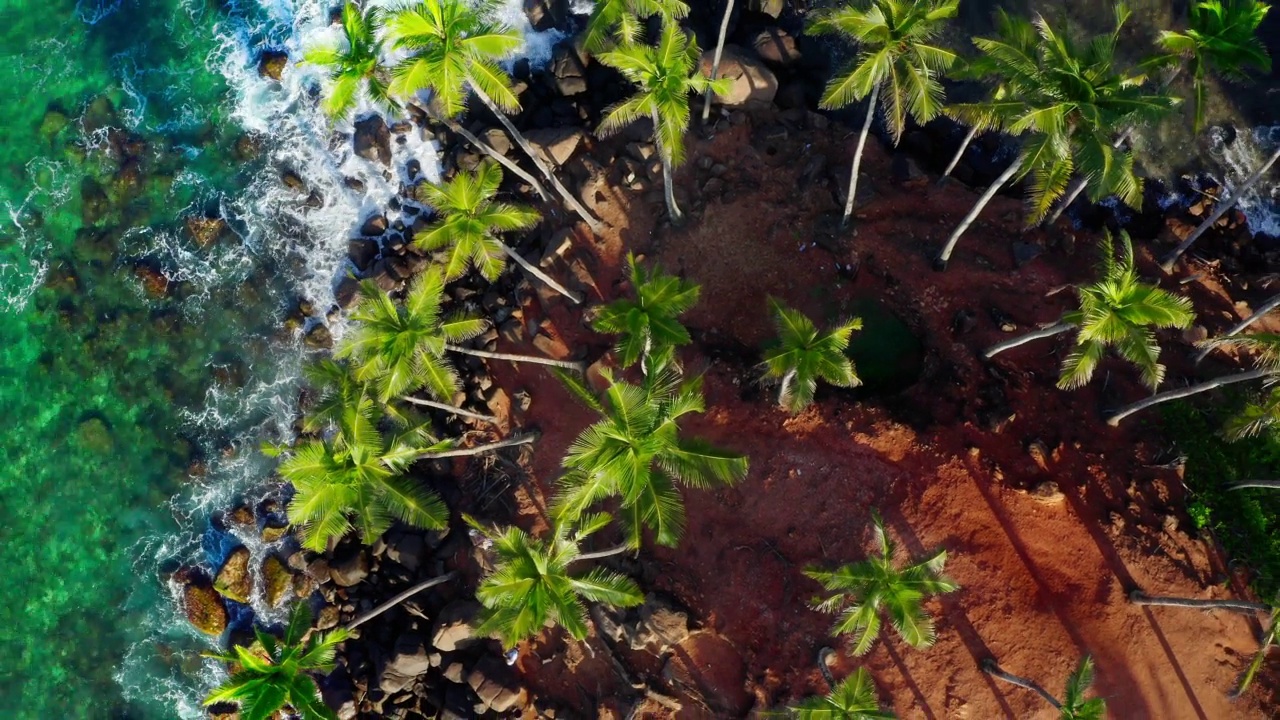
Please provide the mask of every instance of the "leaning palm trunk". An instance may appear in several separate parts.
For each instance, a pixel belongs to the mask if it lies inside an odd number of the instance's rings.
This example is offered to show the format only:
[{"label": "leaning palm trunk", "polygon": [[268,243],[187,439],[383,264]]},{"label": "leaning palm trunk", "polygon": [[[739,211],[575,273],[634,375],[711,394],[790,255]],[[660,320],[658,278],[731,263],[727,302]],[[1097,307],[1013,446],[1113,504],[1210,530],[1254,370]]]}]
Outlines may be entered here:
[{"label": "leaning palm trunk", "polygon": [[1060,322],[1055,324],[1042,328],[994,345],[987,349],[983,354],[985,358],[989,359],[1001,352],[1036,340],[1061,334],[1075,328],[1072,323]]},{"label": "leaning palm trunk", "polygon": [[602,228],[601,224],[561,182],[539,157],[534,149],[517,129],[505,113],[501,111],[487,94],[473,82],[468,84],[476,95],[497,118],[514,140],[532,161],[541,173],[550,182],[567,205],[583,219],[594,232],[600,232]]},{"label": "leaning palm trunk", "polygon": [[526,434],[479,446],[442,451],[425,453],[417,456],[416,460],[429,460],[473,456],[508,447],[532,443],[538,439],[540,433],[532,432]]},{"label": "leaning palm trunk", "polygon": [[415,405],[441,410],[464,417],[468,417],[490,423],[496,423],[497,419],[493,416],[472,412],[449,404],[415,398],[411,396],[404,396],[399,399],[405,402]]},{"label": "leaning palm trunk", "polygon": [[1280,489],[1280,480],[1248,480],[1232,484],[1226,489],[1233,490],[1237,490],[1251,488]]},{"label": "leaning palm trunk", "polygon": [[421,582],[398,594],[391,599],[354,619],[344,627],[348,630],[351,630],[392,608],[419,592],[443,583],[456,576],[456,572],[450,571],[444,575]]},{"label": "leaning palm trunk", "polygon": [[1001,175],[993,182],[979,199],[971,210],[952,234],[934,264],[934,270],[941,271],[946,269],[951,255],[960,238],[998,191],[1016,175],[1024,160],[1024,156],[1019,155]]},{"label": "leaning palm trunk", "polygon": [[1001,669],[994,660],[988,659],[982,663],[982,669],[985,673],[1009,683],[1035,692],[1057,710],[1062,710],[1062,703],[1035,681],[1008,673]]},{"label": "leaning palm trunk", "polygon": [[1129,596],[1130,602],[1139,605],[1147,605],[1180,607],[1193,609],[1208,610],[1220,609],[1244,613],[1269,612],[1273,609],[1269,604],[1244,601],[1228,600],[1204,600],[1185,598],[1158,596],[1149,596],[1139,590],[1133,590]]},{"label": "leaning palm trunk", "polygon": [[818,667],[829,687],[829,691],[834,692],[837,686],[836,681],[827,663],[827,658],[836,653],[832,648],[823,646],[818,652],[817,661]]},{"label": "leaning palm trunk", "polygon": [[[1255,310],[1250,316],[1231,328],[1219,338],[1230,337],[1236,335],[1277,307],[1280,307],[1280,295],[1277,295]],[[1202,361],[1217,347],[1217,343],[1211,343],[1197,354],[1194,358],[1194,363],[1198,364]]]},{"label": "leaning palm trunk", "polygon": [[672,224],[678,226],[683,223],[684,217],[677,205],[674,193],[672,162],[669,152],[663,145],[659,131],[660,119],[656,106],[651,113],[651,118],[654,124],[654,137],[660,156],[662,166],[664,198]]},{"label": "leaning palm trunk", "polygon": [[1280,146],[1261,167],[1245,180],[1243,184],[1227,198],[1220,200],[1215,209],[1195,230],[1166,257],[1161,262],[1162,269],[1169,272],[1180,257],[1200,236],[1217,222],[1227,212],[1236,205],[1240,198],[1252,188],[1262,177],[1280,158]]},{"label": "leaning palm trunk", "polygon": [[604,550],[584,553],[574,558],[573,562],[578,562],[599,559],[616,555],[629,551],[633,551],[637,548],[629,544],[624,543]]},{"label": "leaning palm trunk", "polygon": [[552,366],[582,372],[584,371],[584,362],[564,361],[534,356],[493,352],[475,349],[465,348],[453,345],[446,345],[446,349],[451,351],[483,358],[503,360],[517,363],[522,362]]},{"label": "leaning palm trunk", "polygon": [[975,125],[970,127],[959,148],[949,163],[939,179],[937,184],[941,184],[947,179],[958,164],[968,147],[979,132],[979,127]]},{"label": "leaning palm trunk", "polygon": [[549,200],[550,196],[544,186],[535,178],[517,164],[480,139],[468,130],[460,123],[450,118],[444,118],[432,113],[432,117],[445,124],[449,129],[462,137],[485,154],[489,156],[511,172],[530,184],[543,200]]},{"label": "leaning palm trunk", "polygon": [[853,159],[848,193],[842,217],[841,224],[842,229],[847,227],[853,210],[857,189],[860,165],[864,148],[876,110],[879,88],[878,84],[873,87],[868,99],[869,104],[865,120],[855,150]]},{"label": "leaning palm trunk", "polygon": [[[727,0],[726,7],[719,30],[718,42],[713,57],[710,77],[713,81],[717,78],[723,50],[734,4],[734,0]],[[704,125],[708,122],[713,92],[709,90],[704,94],[704,103],[701,117],[701,121]]]},{"label": "leaning palm trunk", "polygon": [[576,304],[580,304],[582,300],[580,296],[568,290],[553,279],[541,271],[530,263],[504,243],[503,249],[507,255],[525,270],[556,291]]},{"label": "leaning palm trunk", "polygon": [[1271,618],[1267,629],[1260,641],[1260,647],[1243,675],[1239,685],[1232,694],[1233,697],[1238,697],[1244,693],[1250,685],[1261,667],[1271,646],[1275,643],[1277,636],[1278,623],[1280,623],[1280,611],[1273,609],[1271,613]]},{"label": "leaning palm trunk", "polygon": [[1269,377],[1275,374],[1269,370],[1253,370],[1221,377],[1184,388],[1164,392],[1149,397],[1122,408],[1110,416],[1107,420],[1108,425],[1115,427],[1127,416],[1158,404],[1188,397],[1220,387],[1231,384]]}]

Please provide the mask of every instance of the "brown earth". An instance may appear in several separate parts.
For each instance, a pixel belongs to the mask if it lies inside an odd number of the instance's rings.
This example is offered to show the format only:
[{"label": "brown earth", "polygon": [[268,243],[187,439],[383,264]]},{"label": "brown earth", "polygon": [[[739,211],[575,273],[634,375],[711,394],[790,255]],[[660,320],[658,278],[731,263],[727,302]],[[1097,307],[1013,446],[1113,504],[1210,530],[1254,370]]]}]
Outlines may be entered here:
[{"label": "brown earth", "polygon": [[[1240,615],[1131,605],[1128,591],[1206,598],[1240,597],[1244,592],[1211,540],[1197,539],[1184,510],[1184,490],[1152,413],[1112,430],[1102,422],[1103,411],[1144,394],[1133,371],[1116,361],[1103,365],[1087,389],[1067,393],[1053,387],[1065,340],[1041,340],[984,363],[977,351],[1005,337],[989,315],[997,307],[1023,331],[1056,319],[1073,294],[1051,291],[1089,276],[1095,238],[1062,228],[1021,234],[1022,208],[1015,198],[998,197],[964,238],[947,273],[932,273],[928,262],[977,195],[968,187],[935,187],[931,177],[894,182],[891,156],[872,141],[862,167],[870,198],[861,203],[855,233],[815,246],[839,206],[851,142],[847,128],[805,129],[806,117],[757,117],[690,144],[688,164],[677,178],[686,197],[697,198],[715,163],[725,188],[678,230],[663,223],[660,200],[604,183],[586,193],[611,229],[595,241],[580,234],[575,252],[599,289],[588,305],[620,295],[621,259],[631,249],[703,285],[703,302],[686,317],[697,342],[683,353],[688,371],[705,373],[708,412],[685,425],[685,431],[751,456],[750,476],[735,488],[684,492],[689,522],[680,548],[646,548],[639,561],[613,560],[648,589],[675,597],[711,639],[695,644],[715,662],[677,654],[673,684],[662,677],[662,659],[630,652],[624,660],[655,689],[681,698],[680,718],[740,716],[750,704],[763,711],[827,689],[814,661],[822,645],[842,646],[828,633],[831,619],[806,607],[818,587],[800,573],[811,563],[830,567],[866,556],[870,511],[878,507],[905,558],[943,547],[960,592],[927,603],[939,626],[935,647],[911,650],[887,632],[864,659],[838,654],[837,678],[864,664],[874,674],[883,703],[904,718],[1049,718],[1055,715],[1035,694],[989,679],[978,667],[988,657],[1060,694],[1067,675],[1084,653],[1097,659],[1097,686],[1114,718],[1168,720],[1270,717],[1275,706],[1275,678],[1267,675],[1241,700],[1227,697],[1257,645],[1258,622]],[[857,298],[877,298],[907,323],[926,347],[919,382],[895,396],[828,390],[798,418],[781,412],[758,382],[758,348],[771,334],[764,303],[773,294],[820,320],[842,315]],[[597,639],[583,647],[552,631],[523,647],[519,667],[534,692],[586,717],[668,717],[671,712],[651,701],[629,716],[637,692],[622,683]],[[543,431],[529,469],[539,491],[522,495],[523,524],[538,528],[566,446],[594,417],[537,368],[496,365],[498,386],[529,390],[534,400],[522,423]],[[580,310],[549,297],[526,308],[569,346],[596,360],[609,341],[586,330]],[[1211,334],[1240,316],[1210,268],[1201,282],[1161,284],[1193,297]],[[1188,346],[1174,334],[1162,338],[1171,378],[1188,372]],[[1018,239],[1039,245],[1044,254],[1018,269],[1009,244]],[[1147,277],[1159,277],[1150,245],[1138,248]],[[972,329],[952,328],[958,311],[972,312]],[[616,147],[593,149],[604,160]]]}]

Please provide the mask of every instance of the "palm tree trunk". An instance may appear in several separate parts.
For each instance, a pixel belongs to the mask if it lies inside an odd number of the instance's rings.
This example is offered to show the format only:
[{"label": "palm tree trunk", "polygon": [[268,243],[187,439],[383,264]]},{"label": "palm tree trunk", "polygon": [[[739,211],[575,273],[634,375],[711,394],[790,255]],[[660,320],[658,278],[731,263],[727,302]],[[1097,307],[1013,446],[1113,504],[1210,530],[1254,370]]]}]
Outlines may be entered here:
[{"label": "palm tree trunk", "polygon": [[624,543],[604,550],[581,554],[572,561],[575,562],[598,559],[617,555],[629,551],[633,551],[637,548],[629,544]]},{"label": "palm tree trunk", "polygon": [[471,89],[497,118],[514,140],[530,158],[542,175],[548,179],[566,204],[583,219],[594,232],[599,233],[602,229],[602,225],[560,181],[554,173],[541,161],[536,152],[512,122],[475,83],[468,83]]},{"label": "palm tree trunk", "polygon": [[455,120],[450,118],[444,118],[434,113],[430,113],[431,117],[444,124],[452,131],[461,136],[471,144],[525,181],[531,185],[543,200],[550,200],[550,196],[545,187],[535,178],[517,164],[480,139]]},{"label": "palm tree trunk", "polygon": [[526,260],[503,242],[502,247],[506,254],[525,270],[562,295],[570,300],[575,304],[580,304],[583,299],[578,295],[568,290]]},{"label": "palm tree trunk", "polygon": [[876,111],[879,87],[878,83],[873,88],[868,98],[868,108],[865,120],[855,150],[853,159],[848,193],[840,225],[841,229],[847,228],[853,209],[856,196],[861,159],[872,122]]},{"label": "palm tree trunk", "polygon": [[938,184],[940,185],[944,183],[958,164],[967,148],[978,133],[978,126],[971,126],[957,151],[939,179]]},{"label": "palm tree trunk", "polygon": [[1058,710],[1062,710],[1062,704],[1046,690],[1035,681],[1008,673],[1002,670],[995,661],[988,659],[982,663],[982,670],[992,676],[1020,687],[1036,692],[1052,706]]},{"label": "palm tree trunk", "polygon": [[1149,397],[1122,408],[1107,419],[1107,424],[1115,428],[1125,417],[1149,407],[1169,401],[1187,397],[1230,384],[1263,378],[1273,375],[1270,370],[1252,370],[1221,377],[1184,388],[1164,392]]},{"label": "palm tree trunk", "polygon": [[1276,639],[1278,618],[1276,613],[1273,609],[1269,626],[1260,641],[1260,647],[1244,674],[1238,686],[1231,696],[1237,698],[1245,692],[1252,682],[1261,667],[1270,648]]},{"label": "palm tree trunk", "polygon": [[[1056,223],[1065,210],[1071,205],[1087,186],[1087,178],[1081,177],[1075,180],[1069,188],[1064,199],[1043,224],[1044,227],[1049,227]],[[1112,144],[1113,149],[1118,149],[1125,143],[1135,130],[1135,126],[1130,125],[1121,134]],[[1167,81],[1163,87],[1167,89]],[[1171,76],[1168,82],[1173,81]]]},{"label": "palm tree trunk", "polygon": [[394,607],[415,594],[429,588],[443,583],[455,577],[457,572],[451,571],[444,575],[421,582],[398,594],[389,600],[366,613],[357,617],[345,626],[346,630],[351,630]]},{"label": "palm tree trunk", "polygon": [[935,271],[942,271],[946,269],[951,255],[959,239],[990,201],[1004,185],[1010,181],[1020,168],[1024,158],[1020,154],[1010,165],[988,188],[949,238],[946,244],[932,266]]},{"label": "palm tree trunk", "polygon": [[1130,602],[1139,605],[1167,606],[1206,610],[1220,609],[1244,613],[1271,612],[1272,608],[1269,604],[1244,601],[1228,600],[1204,600],[1185,598],[1158,596],[1149,596],[1139,590],[1130,591],[1129,598]]},{"label": "palm tree trunk", "polygon": [[[1231,328],[1218,338],[1231,337],[1241,332],[1254,322],[1260,319],[1270,311],[1280,306],[1280,295],[1277,295],[1266,302],[1254,311],[1250,316]],[[1194,363],[1198,364],[1206,358],[1218,345],[1211,344],[1198,353],[1194,358]]]},{"label": "palm tree trunk", "polygon": [[827,657],[836,653],[832,648],[823,646],[819,651],[817,658],[817,664],[820,671],[828,685],[830,692],[834,692],[837,685],[836,681],[827,663]]},{"label": "palm tree trunk", "polygon": [[531,443],[537,440],[539,436],[539,432],[531,432],[516,437],[474,447],[426,453],[417,456],[415,460],[428,460],[479,455],[494,450]]},{"label": "palm tree trunk", "polygon": [[677,205],[674,194],[672,163],[669,154],[663,145],[659,131],[660,119],[656,107],[651,113],[651,118],[654,125],[654,139],[659,153],[662,166],[664,198],[672,225],[678,227],[683,224],[684,217]]},{"label": "palm tree trunk", "polygon": [[[720,27],[717,45],[713,57],[710,79],[714,81],[717,77],[723,50],[734,4],[734,0],[728,0]],[[704,125],[708,122],[713,92],[708,90],[704,96],[704,103],[701,117],[701,121]]]},{"label": "palm tree trunk", "polygon": [[987,349],[983,354],[985,358],[990,359],[999,353],[1032,341],[1060,334],[1077,327],[1070,323],[1061,322],[1042,328],[994,345]]},{"label": "palm tree trunk", "polygon": [[460,416],[472,418],[493,424],[497,424],[497,418],[491,416],[473,412],[451,405],[428,400],[424,400],[408,396],[402,396],[401,400],[410,404],[442,410]]},{"label": "palm tree trunk", "polygon": [[1250,488],[1280,489],[1280,480],[1247,480],[1229,485],[1227,489],[1232,490],[1236,490]]},{"label": "palm tree trunk", "polygon": [[1265,163],[1246,180],[1229,198],[1221,199],[1212,213],[1180,244],[1165,258],[1161,262],[1162,269],[1169,272],[1182,254],[1206,231],[1211,227],[1228,211],[1235,206],[1239,199],[1253,187],[1262,177],[1280,158],[1280,146]]},{"label": "palm tree trunk", "polygon": [[451,351],[483,358],[503,360],[514,362],[525,362],[563,368],[576,371],[580,373],[585,372],[585,363],[578,361],[564,361],[535,356],[494,352],[461,347],[453,345],[446,345],[446,349]]}]

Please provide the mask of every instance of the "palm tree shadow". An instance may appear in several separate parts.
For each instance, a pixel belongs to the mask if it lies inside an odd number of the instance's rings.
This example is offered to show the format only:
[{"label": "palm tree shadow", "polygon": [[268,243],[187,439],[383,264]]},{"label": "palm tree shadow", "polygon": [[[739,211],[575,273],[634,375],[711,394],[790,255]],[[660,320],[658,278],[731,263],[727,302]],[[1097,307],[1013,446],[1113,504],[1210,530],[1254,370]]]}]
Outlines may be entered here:
[{"label": "palm tree shadow", "polygon": [[[890,642],[886,640],[884,644],[887,653],[898,669],[906,685],[914,697],[926,720],[936,720],[936,716],[930,707],[926,698],[913,678],[901,657]],[[1006,713],[1010,713],[1009,707],[1004,706]]]}]

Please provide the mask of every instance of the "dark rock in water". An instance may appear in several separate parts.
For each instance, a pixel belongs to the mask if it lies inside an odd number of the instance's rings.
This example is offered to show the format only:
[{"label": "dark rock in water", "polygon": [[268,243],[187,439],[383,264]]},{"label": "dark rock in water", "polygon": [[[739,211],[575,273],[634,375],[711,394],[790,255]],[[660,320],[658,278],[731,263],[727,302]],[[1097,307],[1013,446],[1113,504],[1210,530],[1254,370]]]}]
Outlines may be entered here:
[{"label": "dark rock in water", "polygon": [[87,226],[95,225],[106,216],[110,209],[110,201],[103,186],[91,177],[85,176],[81,182],[81,205],[82,223]]},{"label": "dark rock in water", "polygon": [[403,120],[392,123],[389,127],[389,133],[400,135],[405,134],[412,130],[413,126],[412,122],[406,120]]},{"label": "dark rock in water", "polygon": [[359,280],[349,275],[340,281],[334,291],[335,300],[342,309],[349,309],[355,305],[360,299],[359,287]]},{"label": "dark rock in water", "polygon": [[789,35],[786,31],[776,27],[770,27],[759,33],[753,40],[753,46],[757,54],[762,60],[776,65],[785,66],[792,64],[800,59],[800,54],[797,48],[795,39]]},{"label": "dark rock in water", "polygon": [[1041,255],[1043,250],[1039,245],[1022,241],[1014,241],[1011,246],[1013,258],[1016,267],[1020,268]]},{"label": "dark rock in water", "polygon": [[366,185],[362,180],[352,177],[345,177],[343,182],[346,187],[358,193],[363,194],[366,192]]},{"label": "dark rock in water", "polygon": [[258,157],[262,150],[263,141],[261,136],[256,133],[247,133],[237,138],[234,147],[234,155],[235,159],[242,162],[252,160]]},{"label": "dark rock in water", "polygon": [[249,572],[250,551],[247,547],[239,546],[230,553],[220,569],[214,581],[214,589],[223,596],[238,603],[247,604],[252,590],[252,577]]},{"label": "dark rock in water", "polygon": [[189,622],[199,631],[216,636],[221,635],[227,626],[229,618],[224,602],[206,578],[195,573],[187,573],[188,577],[184,583],[182,601],[183,610]]},{"label": "dark rock in water", "polygon": [[149,298],[158,299],[167,296],[169,289],[169,278],[161,271],[149,263],[143,262],[136,265],[134,269],[134,275],[141,283],[144,291]]},{"label": "dark rock in water", "polygon": [[280,559],[273,555],[269,555],[263,562],[261,570],[264,586],[264,596],[268,607],[278,607],[291,591],[293,587],[293,575]]},{"label": "dark rock in water", "polygon": [[290,170],[286,170],[281,173],[281,180],[285,186],[292,190],[301,194],[307,192],[306,184],[298,174]]},{"label": "dark rock in water", "polygon": [[[723,54],[719,68],[719,78],[729,79],[729,91],[723,95],[717,94],[715,100],[719,104],[731,107],[751,105],[767,105],[773,101],[779,86],[776,76],[759,60],[743,49],[733,45],[726,45],[723,50]],[[714,49],[702,53],[699,70],[703,75],[710,75]]]},{"label": "dark rock in water", "polygon": [[217,242],[228,229],[226,222],[222,218],[199,215],[187,216],[184,223],[187,231],[198,247],[206,248]]},{"label": "dark rock in water", "polygon": [[362,273],[366,272],[377,258],[380,251],[377,241],[365,238],[357,238],[349,241],[349,248],[348,257],[357,270]]},{"label": "dark rock in water", "polygon": [[391,161],[390,130],[382,117],[376,115],[355,123],[353,138],[354,151],[359,156],[371,161],[379,162],[384,165],[389,166]]},{"label": "dark rock in water", "polygon": [[383,234],[388,228],[388,221],[384,214],[375,214],[364,221],[360,231],[361,234],[368,237],[375,237]]},{"label": "dark rock in water", "polygon": [[333,337],[328,327],[322,324],[317,324],[310,329],[306,334],[304,340],[305,344],[309,347],[317,349],[331,349],[333,346]]},{"label": "dark rock in water", "polygon": [[260,76],[280,82],[284,70],[288,63],[288,53],[275,49],[264,49],[259,53],[258,62],[258,72]]},{"label": "dark rock in water", "polygon": [[367,275],[383,292],[389,292],[395,289],[399,283],[397,279],[392,276],[389,259],[386,258],[376,261]]}]

